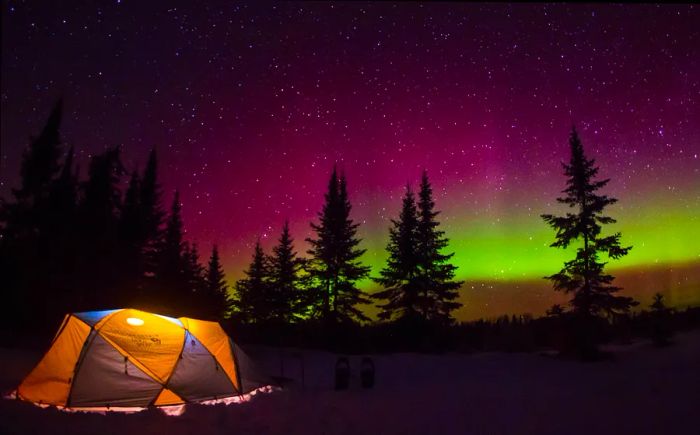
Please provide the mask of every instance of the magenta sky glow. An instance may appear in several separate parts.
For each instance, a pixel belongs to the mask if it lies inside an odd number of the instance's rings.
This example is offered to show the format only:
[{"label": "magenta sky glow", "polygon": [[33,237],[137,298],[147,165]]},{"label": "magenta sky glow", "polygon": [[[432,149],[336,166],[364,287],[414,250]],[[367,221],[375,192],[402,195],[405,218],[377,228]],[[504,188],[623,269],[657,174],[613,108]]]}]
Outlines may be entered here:
[{"label": "magenta sky glow", "polygon": [[[541,247],[553,236],[537,216],[550,209],[564,182],[559,162],[567,158],[567,134],[575,122],[588,152],[599,160],[603,177],[612,177],[609,192],[621,200],[614,213],[635,254],[623,266],[641,269],[700,263],[697,229],[700,206],[700,42],[698,9],[692,5],[541,5],[310,3],[194,5],[190,2],[100,2],[75,5],[8,2],[2,4],[2,195],[16,182],[22,147],[41,127],[55,98],[64,95],[66,112],[62,137],[80,151],[83,169],[90,154],[121,143],[127,169],[142,168],[149,149],[155,145],[159,153],[166,205],[175,189],[180,189],[187,234],[205,251],[218,242],[230,277],[238,278],[258,235],[269,247],[288,218],[300,250],[321,202],[327,178],[334,162],[345,172],[373,274],[381,268],[389,218],[396,216],[403,185],[417,182],[421,169],[428,170],[463,280],[538,280],[542,270],[527,262],[541,254],[551,270],[560,260]],[[700,300],[700,277],[689,274],[664,281],[669,291],[683,285],[686,300]],[[498,246],[488,261],[468,249],[481,243]],[[519,312],[521,308],[507,301],[494,301],[500,310]],[[462,315],[466,318],[492,312],[479,305]],[[536,248],[511,248],[529,237]]]}]

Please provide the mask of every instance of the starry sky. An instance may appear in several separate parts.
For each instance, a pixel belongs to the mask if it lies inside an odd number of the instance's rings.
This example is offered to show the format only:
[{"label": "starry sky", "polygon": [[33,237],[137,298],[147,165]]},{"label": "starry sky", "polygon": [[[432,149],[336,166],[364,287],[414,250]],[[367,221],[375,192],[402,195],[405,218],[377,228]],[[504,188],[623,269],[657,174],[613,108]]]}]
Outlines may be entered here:
[{"label": "starry sky", "polygon": [[623,243],[635,246],[628,257],[609,265],[626,291],[647,305],[653,292],[662,291],[673,305],[700,304],[700,12],[694,5],[598,5],[361,3],[173,2],[116,1],[56,2],[3,0],[2,5],[2,58],[0,194],[6,197],[17,182],[22,149],[41,128],[55,99],[64,96],[63,140],[75,146],[85,169],[90,155],[120,144],[127,169],[143,169],[150,148],[158,149],[165,204],[170,202],[174,189],[180,189],[187,236],[205,252],[218,243],[230,281],[240,277],[258,236],[269,249],[287,218],[300,252],[321,204],[329,173],[335,163],[346,175],[367,262],[376,277],[385,260],[389,220],[397,216],[405,183],[417,184],[422,170],[427,169],[463,287],[460,319],[491,317],[504,313],[542,313],[551,303],[564,301],[541,276],[556,272],[571,253],[547,248],[555,236],[538,215],[563,211],[555,201],[565,182],[560,163],[568,158],[568,132],[576,124],[588,154],[597,159],[602,177],[612,178],[605,192],[621,200],[609,212],[620,221],[607,231],[623,231]]}]

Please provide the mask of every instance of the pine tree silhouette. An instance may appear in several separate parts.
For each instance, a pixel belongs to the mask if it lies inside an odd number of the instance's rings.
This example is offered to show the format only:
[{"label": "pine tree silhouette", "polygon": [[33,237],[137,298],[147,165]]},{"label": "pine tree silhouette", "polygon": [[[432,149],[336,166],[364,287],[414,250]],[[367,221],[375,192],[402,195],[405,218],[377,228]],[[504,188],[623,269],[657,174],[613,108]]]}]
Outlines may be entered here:
[{"label": "pine tree silhouette", "polygon": [[120,157],[120,150],[117,146],[92,157],[89,168],[88,179],[83,185],[84,194],[82,205],[83,211],[87,216],[88,224],[95,227],[98,231],[102,229],[115,229],[121,202],[121,194],[119,186],[124,170]]},{"label": "pine tree silhouette", "polygon": [[214,244],[208,264],[206,276],[206,287],[207,309],[205,315],[209,318],[217,320],[223,320],[227,315],[231,303],[228,291],[228,286],[225,279],[225,275],[221,264],[217,246]]},{"label": "pine tree silhouette", "polygon": [[53,214],[53,222],[58,226],[51,231],[58,231],[67,229],[74,218],[77,205],[78,185],[79,185],[77,175],[73,168],[74,153],[74,149],[72,146],[68,152],[63,163],[59,177],[52,183],[49,196],[50,198],[50,208]]},{"label": "pine tree silhouette", "polygon": [[417,239],[418,217],[414,194],[407,184],[400,214],[398,220],[392,220],[392,226],[390,230],[390,239],[386,249],[389,254],[386,267],[380,271],[380,277],[372,279],[386,289],[372,295],[372,299],[385,300],[384,304],[377,305],[381,310],[377,316],[381,319],[387,320],[406,319],[415,319],[418,312],[416,302],[420,283],[419,279],[420,275],[419,265],[420,261]]},{"label": "pine tree silhouette", "polygon": [[200,263],[198,248],[196,244],[185,242],[182,257],[182,268],[181,272],[183,277],[181,293],[178,310],[181,314],[197,317],[208,312],[209,305],[206,276],[206,272],[204,268]]},{"label": "pine tree silhouette", "polygon": [[156,273],[157,265],[159,260],[158,255],[159,246],[162,236],[162,227],[165,214],[162,207],[161,200],[162,192],[159,184],[157,180],[157,155],[155,149],[152,149],[140,183],[139,196],[140,222],[142,229],[143,268],[146,278],[150,278]]},{"label": "pine tree silhouette", "polygon": [[183,233],[183,223],[181,215],[181,206],[179,198],[179,192],[175,191],[166,224],[163,237],[159,244],[157,254],[158,263],[153,285],[150,290],[152,303],[156,308],[160,307],[164,310],[180,315],[178,309],[185,306],[189,302],[187,290],[189,283],[184,276],[185,264]]},{"label": "pine tree silhouette", "polygon": [[[56,184],[56,176],[61,169],[59,162],[62,151],[59,130],[62,117],[62,101],[59,99],[52,110],[46,123],[38,137],[34,139],[23,153],[20,172],[20,189],[11,189],[16,201],[9,203],[3,202],[0,214],[3,224],[4,241],[10,241],[15,238],[26,241],[43,237],[47,234],[46,224],[51,222],[50,196]],[[72,165],[72,152],[67,156],[68,164]],[[64,181],[68,181],[69,177],[65,176]],[[54,195],[54,200],[59,199]]]},{"label": "pine tree silhouette", "polygon": [[75,293],[79,289],[76,285],[80,244],[75,241],[79,239],[79,229],[77,225],[78,215],[78,198],[79,184],[77,172],[74,168],[74,150],[72,146],[65,157],[59,176],[52,182],[50,187],[48,212],[46,212],[44,229],[47,241],[44,252],[48,265],[46,272],[46,278],[49,282],[50,294],[44,299],[51,304],[51,308],[47,314],[53,318],[57,318],[73,308],[72,303]]},{"label": "pine tree silhouette", "polygon": [[119,219],[119,243],[121,251],[118,265],[122,274],[124,285],[121,298],[124,306],[129,306],[140,297],[139,287],[143,273],[143,240],[144,230],[141,218],[141,207],[139,195],[140,179],[137,171],[133,171],[124,198]]},{"label": "pine tree silhouette", "polygon": [[141,238],[140,221],[140,214],[141,214],[139,193],[140,183],[139,175],[137,171],[133,171],[125,194],[120,215],[120,232],[122,236],[127,238],[135,243]]},{"label": "pine tree silhouette", "polygon": [[237,318],[246,323],[259,323],[268,321],[270,314],[269,291],[269,268],[268,259],[263,250],[259,240],[255,244],[252,261],[247,269],[244,273],[246,277],[236,282],[236,296],[232,302],[232,306],[236,313]]},{"label": "pine tree silhouette", "polygon": [[292,238],[290,234],[288,221],[285,221],[278,243],[273,249],[273,253],[269,260],[271,295],[271,315],[274,319],[284,322],[292,322],[298,319],[299,315],[304,313],[305,307],[301,306],[301,289],[304,285],[302,274],[304,262],[299,258],[294,250]]},{"label": "pine tree silhouette", "polygon": [[[56,231],[72,220],[75,207],[75,186],[71,177],[72,153],[66,155],[67,171],[61,171],[60,156],[64,153],[59,132],[62,115],[62,103],[60,99],[53,108],[40,134],[32,140],[22,155],[20,171],[20,188],[11,190],[15,201],[0,200],[0,271],[5,305],[13,308],[3,320],[7,320],[10,327],[36,327],[28,322],[32,315],[46,317],[49,321],[57,318],[56,312],[70,284],[66,279],[64,268],[72,266],[74,244],[66,246],[67,230]],[[59,251],[63,256],[55,255]]]},{"label": "pine tree silhouette", "polygon": [[652,336],[653,341],[656,346],[661,347],[669,345],[671,341],[672,331],[670,327],[669,310],[664,301],[664,297],[661,293],[657,293],[653,295],[653,301],[650,306],[651,310]]},{"label": "pine tree silhouette", "polygon": [[[206,281],[194,247],[183,252],[182,224],[178,209],[172,218],[169,238],[165,237],[161,229],[164,215],[160,203],[160,188],[157,181],[157,162],[155,150],[151,152],[143,177],[134,171],[122,201],[121,178],[124,173],[118,146],[91,157],[86,181],[79,182],[78,173],[74,163],[75,153],[71,146],[61,165],[62,146],[59,131],[63,107],[60,100],[55,106],[39,136],[32,140],[23,155],[19,188],[11,190],[15,201],[0,200],[0,271],[5,302],[13,307],[12,314],[1,320],[20,327],[50,324],[66,312],[147,304],[140,292],[145,276],[155,283],[157,277],[159,292],[155,291],[150,295],[150,302],[170,307],[174,315],[177,307],[195,308],[198,299],[184,300],[190,294],[182,288],[196,284],[198,291],[206,292]],[[173,248],[175,239],[179,239],[179,248],[164,251],[179,251],[179,256],[161,255],[164,247]],[[174,267],[162,267],[164,258],[175,258]],[[46,318],[46,322],[28,322],[38,317]]]},{"label": "pine tree silhouette", "polygon": [[419,257],[420,274],[418,278],[418,287],[417,304],[424,319],[434,321],[438,323],[448,324],[453,321],[451,313],[463,305],[455,300],[459,297],[458,291],[463,281],[453,281],[457,267],[448,262],[454,254],[442,254],[441,250],[448,246],[449,241],[444,236],[444,231],[438,230],[439,224],[435,219],[440,213],[434,210],[435,205],[432,195],[432,188],[428,178],[427,171],[423,171],[420,186],[418,205],[418,222],[416,232]]},{"label": "pine tree silhouette", "polygon": [[21,188],[12,190],[18,201],[29,201],[34,203],[45,198],[49,191],[49,186],[60,169],[59,160],[62,153],[59,129],[62,117],[63,102],[60,98],[53,108],[46,124],[41,133],[30,145],[23,155],[20,172],[21,178]]},{"label": "pine tree silhouette", "polygon": [[124,171],[120,158],[120,148],[114,147],[91,157],[88,174],[88,180],[82,183],[83,197],[79,209],[79,236],[81,251],[82,282],[78,287],[82,290],[81,309],[101,309],[119,306],[119,290],[122,274],[115,266],[119,261],[118,236],[118,214],[121,204],[120,179]]},{"label": "pine tree silhouette", "polygon": [[164,236],[160,252],[161,260],[160,278],[166,280],[169,278],[173,281],[180,279],[181,261],[184,247],[183,242],[183,223],[181,215],[181,206],[179,198],[179,191],[175,191],[169,214],[167,219]]},{"label": "pine tree silhouette", "polygon": [[653,313],[661,313],[666,312],[667,308],[664,301],[664,296],[660,293],[656,292],[653,296],[653,301],[650,307]]},{"label": "pine tree silhouette", "polygon": [[335,167],[330,178],[323,208],[319,215],[320,224],[310,224],[317,237],[306,239],[312,248],[307,251],[311,258],[309,265],[309,272],[314,282],[310,294],[315,314],[327,322],[338,322],[364,320],[370,320],[357,308],[358,304],[370,302],[356,285],[357,281],[369,276],[370,267],[361,265],[358,258],[366,251],[358,248],[360,240],[356,235],[359,224],[354,223],[350,217],[351,205],[348,199],[345,176],[338,177]]},{"label": "pine tree silhouette", "polygon": [[604,272],[605,262],[599,259],[599,254],[604,254],[613,260],[626,256],[631,247],[621,247],[620,242],[621,235],[619,232],[609,236],[601,236],[602,225],[615,223],[616,220],[603,214],[606,207],[615,203],[617,199],[595,193],[608,184],[609,179],[595,181],[599,169],[595,165],[595,160],[586,157],[577,131],[573,128],[570,135],[571,158],[568,164],[563,164],[564,172],[567,177],[567,188],[562,192],[566,195],[556,199],[559,203],[568,205],[573,211],[561,216],[542,214],[542,219],[556,231],[556,241],[549,246],[559,248],[566,248],[577,240],[581,242],[574,259],[566,262],[560,272],[545,278],[553,282],[555,290],[573,293],[571,304],[575,313],[586,317],[602,315],[611,315],[628,312],[631,306],[638,305],[632,298],[614,295],[621,289],[612,285],[614,277]]}]

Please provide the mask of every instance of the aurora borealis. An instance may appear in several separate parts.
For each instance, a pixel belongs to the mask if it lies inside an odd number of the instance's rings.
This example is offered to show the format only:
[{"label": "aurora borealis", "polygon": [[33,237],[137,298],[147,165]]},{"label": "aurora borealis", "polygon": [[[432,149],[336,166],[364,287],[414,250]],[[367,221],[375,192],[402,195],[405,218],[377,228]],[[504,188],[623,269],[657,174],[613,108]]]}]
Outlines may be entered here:
[{"label": "aurora borealis", "polygon": [[258,236],[269,249],[287,218],[300,252],[322,202],[327,179],[334,163],[347,175],[354,216],[374,275],[383,267],[389,222],[398,212],[405,183],[416,185],[423,168],[429,173],[459,278],[465,281],[460,319],[490,317],[505,313],[540,313],[555,301],[562,300],[541,277],[556,271],[569,254],[548,247],[555,236],[538,215],[562,210],[555,200],[565,183],[560,163],[568,158],[567,132],[576,124],[588,154],[598,160],[601,178],[612,178],[605,192],[620,199],[609,211],[619,222],[606,231],[622,230],[622,244],[635,246],[628,256],[609,265],[627,291],[648,305],[651,292],[662,291],[672,305],[700,304],[700,16],[697,6],[622,5],[286,3],[274,4],[116,1],[63,4],[7,1],[2,3],[2,149],[0,194],[5,196],[16,183],[21,153],[29,135],[38,133],[56,97],[65,97],[64,141],[75,146],[84,169],[90,154],[116,144],[122,145],[127,170],[142,169],[151,146],[158,150],[165,205],[179,188],[187,234],[205,252],[218,243],[230,281],[240,276]]}]

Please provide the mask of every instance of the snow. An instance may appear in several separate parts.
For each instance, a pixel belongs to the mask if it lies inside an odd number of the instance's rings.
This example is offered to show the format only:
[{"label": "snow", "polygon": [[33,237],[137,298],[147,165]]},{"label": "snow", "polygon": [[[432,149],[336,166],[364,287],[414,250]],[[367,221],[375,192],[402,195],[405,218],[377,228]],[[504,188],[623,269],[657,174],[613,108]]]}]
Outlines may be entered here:
[{"label": "snow", "polygon": [[[565,361],[542,355],[495,353],[430,355],[408,354],[372,355],[376,368],[376,384],[372,390],[360,388],[359,371],[361,356],[348,356],[352,372],[351,387],[348,391],[333,391],[335,361],[339,355],[324,352],[256,347],[244,348],[270,375],[289,378],[282,390],[257,394],[237,404],[188,405],[182,415],[174,417],[152,408],[136,414],[65,413],[52,408],[44,409],[16,400],[0,400],[0,433],[140,434],[273,433],[297,434],[430,433],[486,433],[491,434],[530,433],[545,434],[578,433],[615,434],[690,433],[697,430],[697,411],[700,407],[700,330],[677,335],[674,346],[658,349],[645,341],[610,347],[615,360],[593,363]],[[11,391],[42,355],[35,352],[0,349],[0,390]]]}]

